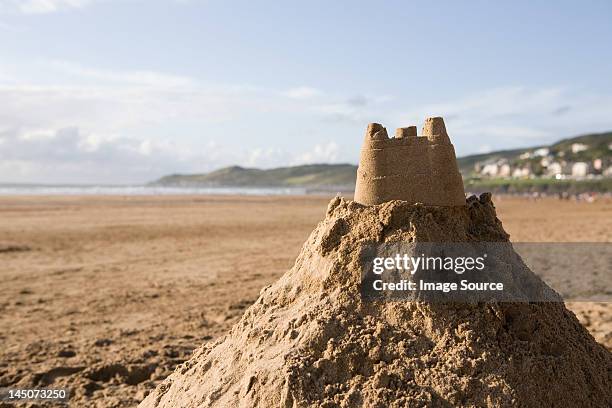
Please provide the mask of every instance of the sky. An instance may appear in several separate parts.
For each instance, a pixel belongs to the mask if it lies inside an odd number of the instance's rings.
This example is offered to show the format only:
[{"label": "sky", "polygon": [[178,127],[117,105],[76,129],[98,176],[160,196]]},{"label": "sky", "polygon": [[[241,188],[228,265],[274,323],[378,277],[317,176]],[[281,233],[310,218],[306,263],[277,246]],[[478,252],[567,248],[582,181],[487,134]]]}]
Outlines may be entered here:
[{"label": "sky", "polygon": [[152,0],[0,0],[0,182],[133,184],[147,182],[166,174],[207,172],[228,165],[267,168],[308,163],[357,163],[367,123],[380,122],[393,134],[395,128],[422,124],[427,116],[443,116],[458,156],[502,149],[541,145],[579,134],[612,130],[612,3],[608,1],[509,2],[308,1]]}]

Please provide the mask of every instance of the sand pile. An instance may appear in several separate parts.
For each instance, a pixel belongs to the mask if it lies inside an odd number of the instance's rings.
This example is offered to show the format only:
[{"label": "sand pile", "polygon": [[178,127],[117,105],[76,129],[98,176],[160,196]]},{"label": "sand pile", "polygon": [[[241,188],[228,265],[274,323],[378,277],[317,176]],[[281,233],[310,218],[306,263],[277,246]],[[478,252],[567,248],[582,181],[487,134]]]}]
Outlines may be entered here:
[{"label": "sand pile", "polygon": [[452,242],[507,241],[508,237],[496,215],[489,195],[469,198],[465,207],[430,207],[398,201],[368,206],[337,198],[330,203],[326,217],[310,235],[292,269],[274,284],[263,289],[260,296],[228,334],[213,344],[203,346],[142,402],[141,407],[341,407],[474,406],[607,406],[612,399],[612,355],[594,340],[562,303],[527,303],[449,304],[414,302],[365,302],[360,295],[362,271],[360,249],[373,243],[406,242]]}]

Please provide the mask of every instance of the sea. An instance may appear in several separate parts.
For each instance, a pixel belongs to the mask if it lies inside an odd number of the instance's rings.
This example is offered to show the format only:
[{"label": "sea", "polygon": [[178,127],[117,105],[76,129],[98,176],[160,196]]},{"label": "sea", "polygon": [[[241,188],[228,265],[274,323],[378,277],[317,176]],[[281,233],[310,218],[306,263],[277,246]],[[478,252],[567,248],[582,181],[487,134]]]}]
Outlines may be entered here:
[{"label": "sea", "polygon": [[128,196],[137,195],[248,195],[257,196],[280,195],[297,195],[310,194],[313,192],[305,188],[279,188],[275,187],[265,188],[219,187],[170,187],[139,185],[46,185],[24,184],[0,184],[0,195],[124,195]]}]

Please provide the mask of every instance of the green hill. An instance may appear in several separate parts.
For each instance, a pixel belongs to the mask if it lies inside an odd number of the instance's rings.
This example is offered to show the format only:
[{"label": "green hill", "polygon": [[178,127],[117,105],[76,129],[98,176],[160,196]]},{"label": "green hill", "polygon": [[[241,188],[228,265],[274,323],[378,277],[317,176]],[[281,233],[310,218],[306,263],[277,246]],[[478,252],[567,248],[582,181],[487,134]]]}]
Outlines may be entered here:
[{"label": "green hill", "polygon": [[205,174],[183,175],[171,175],[163,177],[151,184],[160,186],[189,187],[203,186],[208,187],[339,187],[354,186],[356,177],[356,166],[349,164],[313,164],[264,170],[253,168],[245,168],[238,166],[227,167]]},{"label": "green hill", "polygon": [[[269,169],[246,168],[238,166],[227,167],[209,173],[184,175],[178,174],[166,176],[149,184],[156,186],[181,187],[288,187],[344,189],[352,189],[355,184],[357,166],[350,164],[313,164]],[[537,146],[528,148],[496,151],[491,153],[471,155],[458,158],[458,165],[467,183],[474,187],[474,180],[467,180],[472,173],[476,163],[504,159],[517,162],[523,160],[519,158],[523,153],[532,152],[540,148],[548,148],[553,157],[571,161],[590,161],[596,158],[600,158],[610,161],[612,157],[612,152],[609,147],[612,142],[612,132],[592,134],[565,139],[548,146]],[[521,185],[529,184],[530,188],[541,188],[545,185],[555,183],[550,181],[527,184],[523,181]],[[582,143],[588,147],[584,150],[575,153],[571,151],[574,143]],[[513,180],[504,180],[503,186],[515,184]],[[556,183],[560,185],[575,185],[580,182],[567,183]],[[498,184],[489,182],[482,185],[492,186]]]},{"label": "green hill", "polygon": [[[550,146],[552,154],[558,156],[562,154],[564,159],[572,161],[590,161],[599,158],[610,158],[612,155],[612,150],[610,150],[610,145],[612,142],[612,132],[606,132],[604,133],[590,134],[562,140]],[[571,146],[575,143],[581,143],[589,146],[586,150],[576,153],[572,153]]]},{"label": "green hill", "polygon": [[[519,156],[525,153],[534,151],[541,148],[548,148],[552,156],[556,158],[571,162],[582,161],[591,161],[597,158],[606,159],[612,159],[612,150],[608,147],[612,142],[612,132],[607,132],[603,133],[589,134],[561,140],[551,145],[543,145],[527,148],[497,151],[483,154],[470,155],[464,157],[458,158],[458,163],[460,170],[464,176],[471,173],[476,163],[481,162],[487,162],[501,159],[505,159],[516,162],[525,160],[519,158]],[[572,152],[572,145],[577,144],[587,145],[586,149],[576,153]]]}]

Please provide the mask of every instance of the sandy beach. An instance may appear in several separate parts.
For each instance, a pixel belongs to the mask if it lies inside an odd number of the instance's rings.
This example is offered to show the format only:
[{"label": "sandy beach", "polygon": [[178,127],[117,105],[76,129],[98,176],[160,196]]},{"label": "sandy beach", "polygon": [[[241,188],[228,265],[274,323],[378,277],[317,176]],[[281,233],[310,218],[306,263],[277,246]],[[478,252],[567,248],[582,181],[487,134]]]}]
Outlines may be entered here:
[{"label": "sandy beach", "polygon": [[[70,387],[79,406],[121,407],[135,405],[179,364],[187,359],[194,348],[205,342],[213,341],[230,329],[263,288],[289,269],[309,233],[324,216],[329,197],[137,196],[5,196],[0,198],[0,271],[3,287],[0,297],[0,387],[33,386]],[[612,242],[612,201],[582,202],[494,197],[500,219],[513,242]],[[610,303],[575,302],[568,305],[599,342],[612,350],[612,319]]]}]

